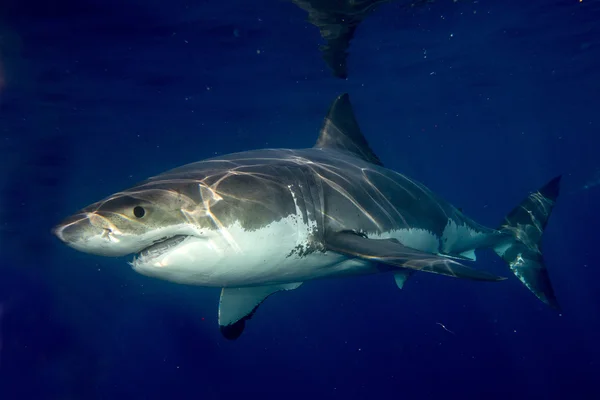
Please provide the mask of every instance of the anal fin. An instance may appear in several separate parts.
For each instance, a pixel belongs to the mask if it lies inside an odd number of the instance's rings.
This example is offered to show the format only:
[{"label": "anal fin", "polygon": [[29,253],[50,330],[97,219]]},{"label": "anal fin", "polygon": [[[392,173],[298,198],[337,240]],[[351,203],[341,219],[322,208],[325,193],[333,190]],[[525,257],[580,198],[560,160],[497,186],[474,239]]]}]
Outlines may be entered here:
[{"label": "anal fin", "polygon": [[396,239],[369,239],[350,231],[343,231],[327,235],[324,242],[325,246],[328,250],[351,256],[358,257],[366,260],[409,269],[451,276],[459,278],[484,281],[497,281],[506,279],[486,272],[475,270],[449,258],[413,249],[403,245]]},{"label": "anal fin", "polygon": [[461,253],[460,255],[466,259],[473,261],[477,261],[475,260],[477,259],[474,248],[470,250],[468,250]]},{"label": "anal fin", "polygon": [[231,340],[235,340],[242,334],[245,327],[245,321],[251,318],[256,310],[265,299],[277,291],[292,290],[298,288],[303,282],[295,283],[237,288],[223,288],[220,297],[218,317],[218,321],[222,335],[227,339]]}]

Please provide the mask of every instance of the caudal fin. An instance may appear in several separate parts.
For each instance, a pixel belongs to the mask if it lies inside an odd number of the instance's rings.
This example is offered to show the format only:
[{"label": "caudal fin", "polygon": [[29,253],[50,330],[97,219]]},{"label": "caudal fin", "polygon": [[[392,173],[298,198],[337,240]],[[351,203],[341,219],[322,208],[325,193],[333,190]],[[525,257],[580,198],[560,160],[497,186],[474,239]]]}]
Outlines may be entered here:
[{"label": "caudal fin", "polygon": [[504,223],[500,226],[499,230],[512,235],[515,240],[509,243],[495,248],[495,252],[507,263],[512,271],[528,289],[536,295],[540,300],[556,309],[560,309],[544,261],[541,242],[543,233],[559,193],[561,176],[557,176],[536,192],[531,194],[505,217]]}]

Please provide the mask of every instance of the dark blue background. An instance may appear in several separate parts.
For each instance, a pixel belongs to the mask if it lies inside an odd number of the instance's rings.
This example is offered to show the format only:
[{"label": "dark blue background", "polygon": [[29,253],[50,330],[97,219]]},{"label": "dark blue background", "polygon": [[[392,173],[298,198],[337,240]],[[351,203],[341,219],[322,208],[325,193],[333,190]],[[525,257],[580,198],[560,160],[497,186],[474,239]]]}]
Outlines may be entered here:
[{"label": "dark blue background", "polygon": [[[334,79],[320,58],[318,29],[306,22],[303,11],[288,1],[68,0],[51,2],[4,0],[0,8],[0,155],[1,159],[0,237],[0,399],[224,399],[235,398],[290,399],[312,397],[336,399],[405,398],[599,399],[600,274],[597,261],[600,189],[599,181],[600,1],[438,1],[420,9],[402,13],[397,3],[383,5],[358,28],[349,59],[349,80]],[[512,278],[499,284],[478,283],[419,273],[399,292],[390,275],[312,282],[293,292],[275,295],[263,304],[238,342],[221,339],[216,322],[218,290],[180,286],[136,275],[124,260],[93,257],[66,248],[50,235],[50,226],[79,208],[165,169],[218,154],[264,147],[312,147],[328,105],[342,91],[349,91],[360,123],[374,150],[386,165],[419,180],[484,224],[495,226],[521,199],[557,174],[564,174],[563,190],[544,237],[544,252],[562,310],[560,315],[544,306],[517,281],[493,253],[480,252],[478,266]]]}]

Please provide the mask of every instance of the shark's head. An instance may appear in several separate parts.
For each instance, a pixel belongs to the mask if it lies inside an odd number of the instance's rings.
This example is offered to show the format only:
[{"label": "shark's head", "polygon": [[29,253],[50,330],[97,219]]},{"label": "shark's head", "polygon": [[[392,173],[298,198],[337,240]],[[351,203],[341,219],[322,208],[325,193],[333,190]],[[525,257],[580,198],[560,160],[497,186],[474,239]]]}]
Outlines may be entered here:
[{"label": "shark's head", "polygon": [[214,231],[214,226],[209,215],[211,205],[220,199],[218,195],[209,188],[195,182],[193,191],[189,188],[193,185],[171,185],[164,187],[157,185],[146,188],[136,188],[115,194],[103,200],[90,205],[69,217],[53,228],[53,232],[58,238],[71,247],[82,252],[96,255],[114,257],[136,254],[133,262],[134,266],[157,261],[166,262],[164,256],[179,247],[185,242],[191,240],[206,241]]},{"label": "shark's head", "polygon": [[[64,220],[53,229],[54,234],[67,245],[82,252],[96,255],[114,257],[133,255],[131,264],[138,273],[181,283],[212,285],[229,282],[240,267],[250,264],[263,265],[265,260],[279,255],[283,259],[297,244],[298,227],[293,199],[288,188],[246,175],[232,175],[218,180],[219,184],[210,186],[193,179],[164,179],[135,187],[108,197],[85,208]],[[290,243],[275,248],[271,245],[273,236],[281,240],[289,239]],[[291,214],[290,219],[282,218]]]},{"label": "shark's head", "polygon": [[86,207],[63,221],[52,230],[56,236],[70,246],[82,252],[104,256],[121,256],[139,252],[160,240],[180,234],[194,234],[183,213],[184,199],[175,192],[148,190],[135,193],[119,193]]}]

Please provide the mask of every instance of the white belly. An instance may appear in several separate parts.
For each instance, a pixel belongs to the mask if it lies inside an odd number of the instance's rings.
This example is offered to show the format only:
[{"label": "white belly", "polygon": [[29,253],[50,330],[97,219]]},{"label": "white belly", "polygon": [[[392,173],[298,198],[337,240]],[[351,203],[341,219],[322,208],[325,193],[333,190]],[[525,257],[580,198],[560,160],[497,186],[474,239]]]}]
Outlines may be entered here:
[{"label": "white belly", "polygon": [[246,230],[238,223],[226,228],[209,232],[205,238],[189,237],[166,253],[151,259],[139,259],[131,265],[138,273],[183,284],[217,287],[237,287],[296,282],[335,276],[377,273],[374,264],[360,259],[350,258],[334,252],[324,252],[319,249],[311,249],[311,226],[306,224],[296,215],[291,215],[259,229],[253,230]]}]

